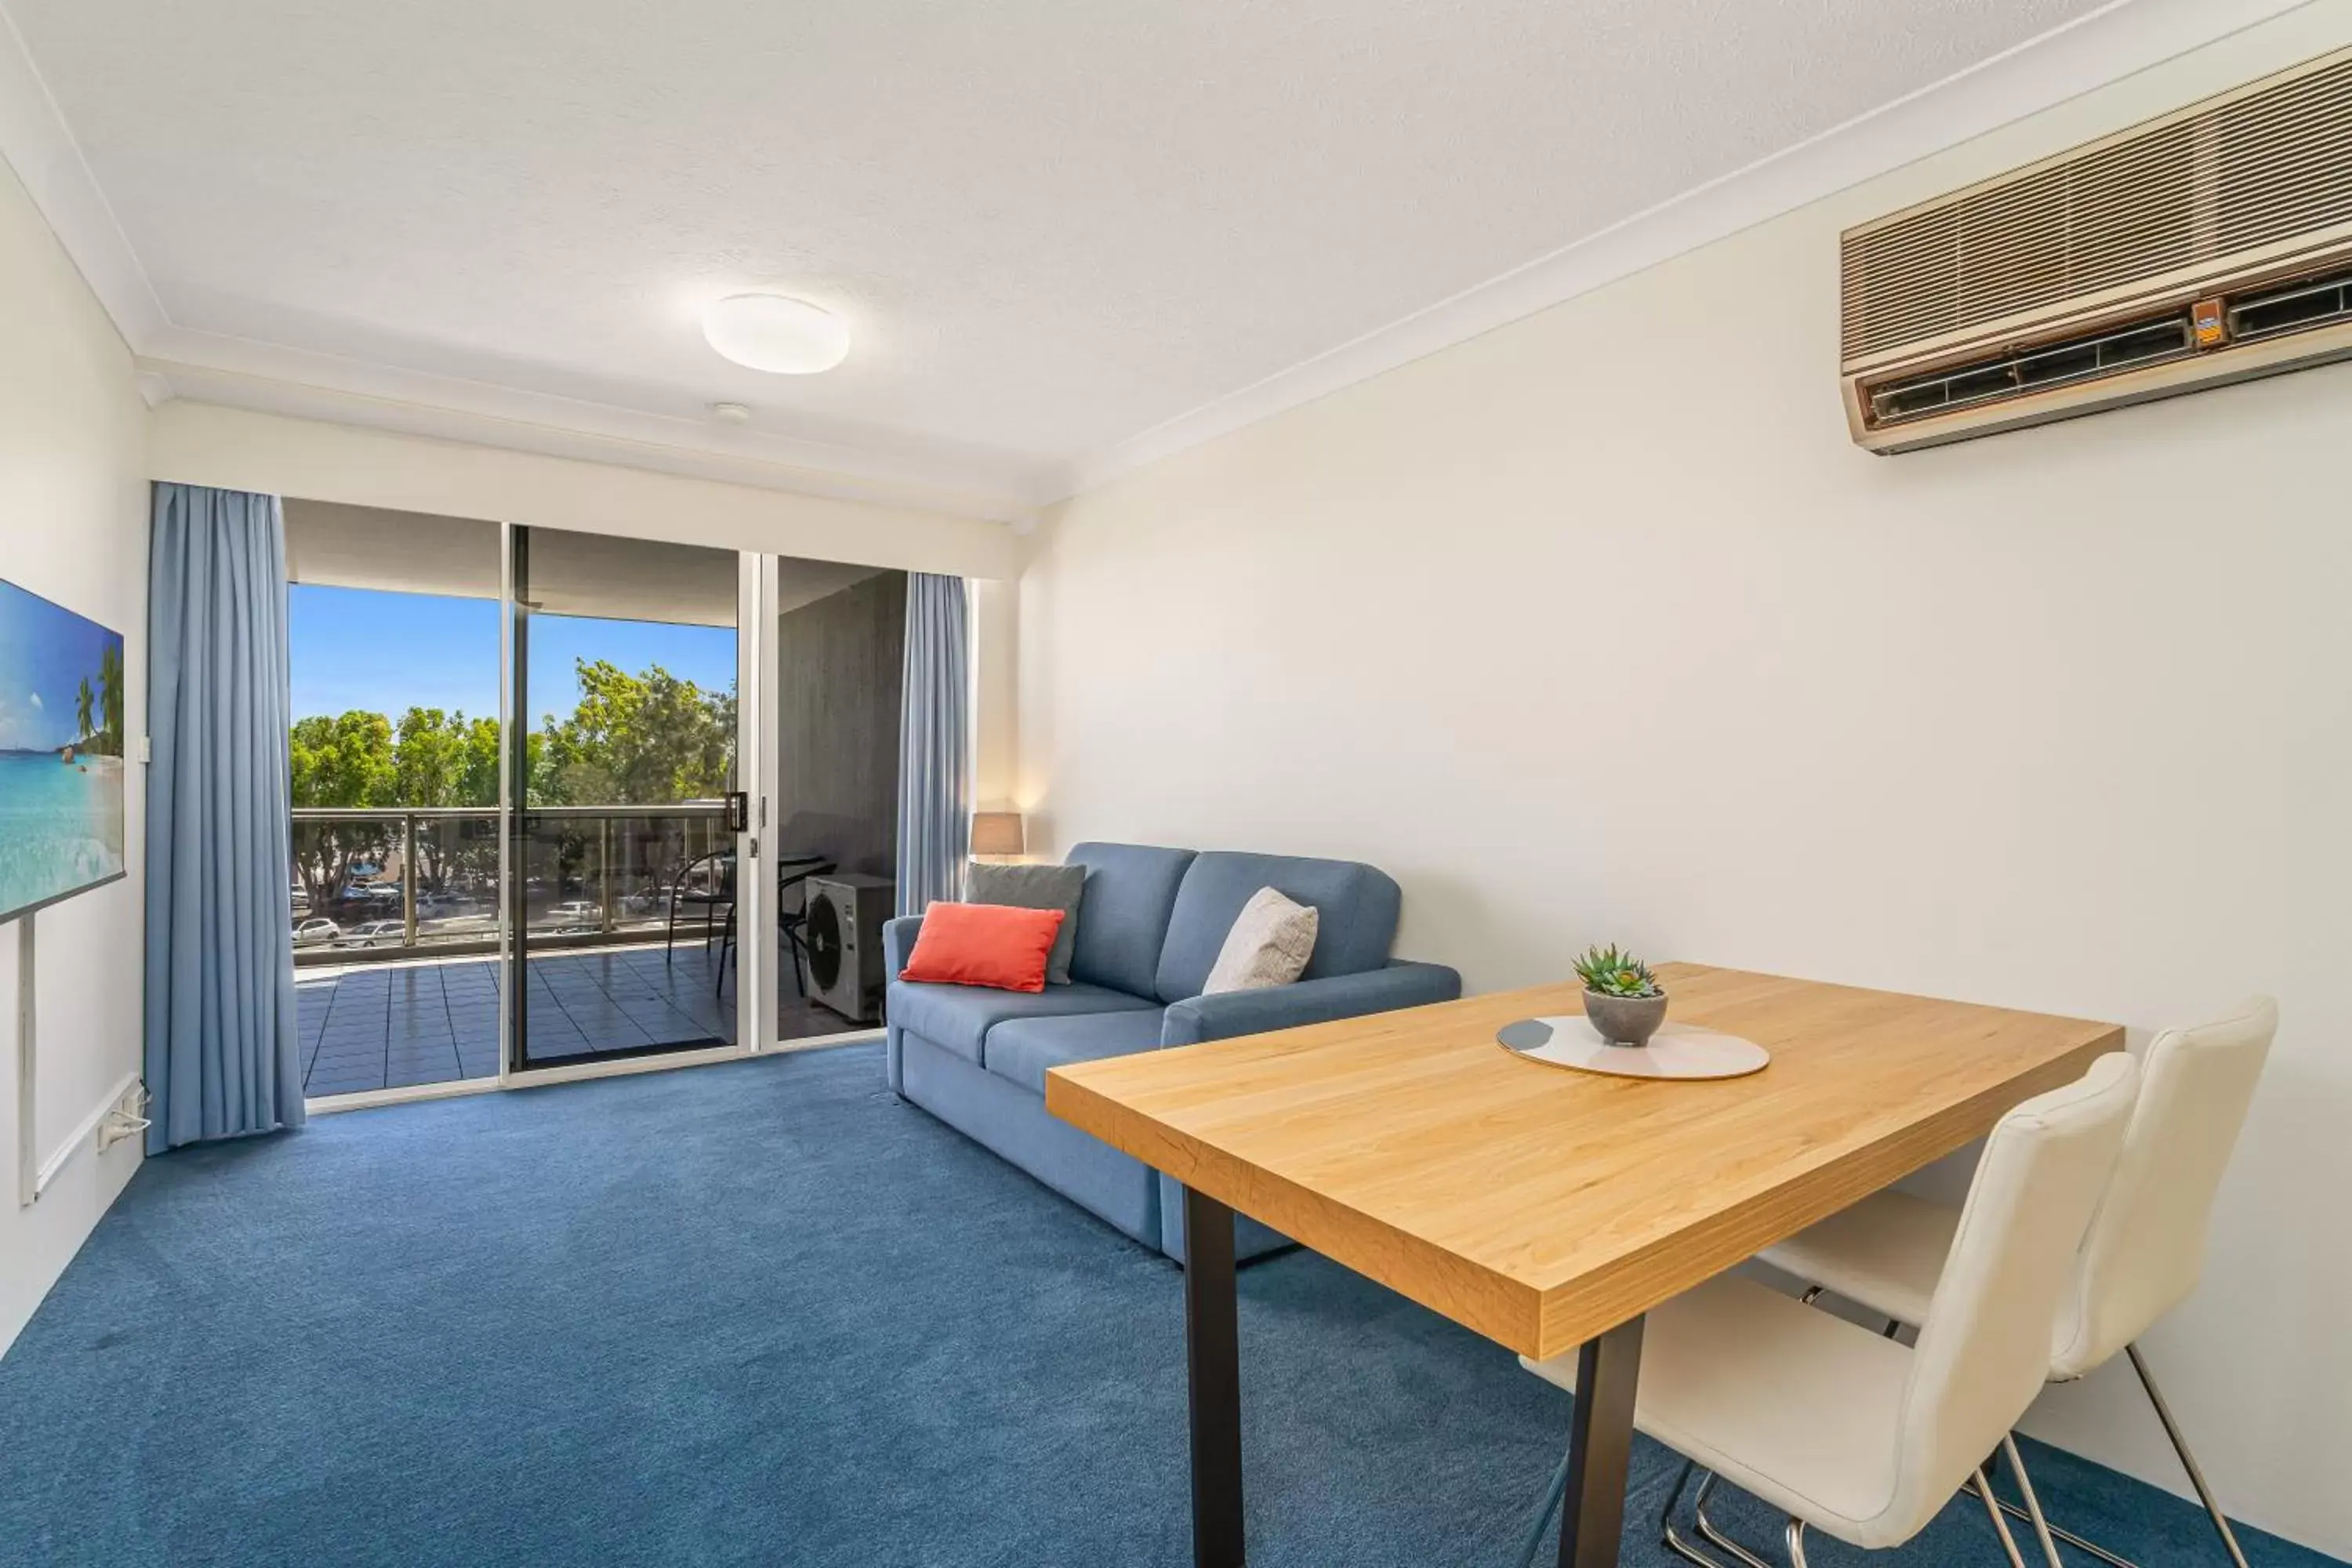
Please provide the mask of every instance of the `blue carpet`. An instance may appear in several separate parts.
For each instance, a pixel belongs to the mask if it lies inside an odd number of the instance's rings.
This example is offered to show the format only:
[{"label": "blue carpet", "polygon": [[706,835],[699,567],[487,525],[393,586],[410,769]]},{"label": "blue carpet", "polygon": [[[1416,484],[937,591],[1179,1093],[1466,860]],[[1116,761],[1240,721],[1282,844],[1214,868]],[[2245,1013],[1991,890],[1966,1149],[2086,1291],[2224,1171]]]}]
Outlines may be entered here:
[{"label": "blue carpet", "polygon": [[[863,1047],[326,1118],[299,1133],[151,1160],[0,1367],[0,1564],[523,1566],[1188,1563],[1180,1275],[882,1089],[877,1047]],[[1296,1252],[1243,1271],[1242,1325],[1253,1564],[1359,1568],[1506,1563],[1565,1436],[1567,1400],[1493,1346],[1317,1257]],[[2220,1561],[2193,1508],[2094,1467],[2044,1451],[2040,1469],[2055,1512],[2151,1568]],[[1889,1563],[1986,1563],[1999,1557],[1983,1519],[1957,1506]],[[1627,1563],[1664,1563],[1649,1525],[1672,1466],[1643,1445]],[[2250,1531],[2244,1543],[2261,1568],[2311,1568],[2329,1561]],[[1761,1510],[1732,1498],[1723,1510],[1754,1542],[1778,1542]],[[1825,1542],[1818,1563],[1864,1560]]]}]

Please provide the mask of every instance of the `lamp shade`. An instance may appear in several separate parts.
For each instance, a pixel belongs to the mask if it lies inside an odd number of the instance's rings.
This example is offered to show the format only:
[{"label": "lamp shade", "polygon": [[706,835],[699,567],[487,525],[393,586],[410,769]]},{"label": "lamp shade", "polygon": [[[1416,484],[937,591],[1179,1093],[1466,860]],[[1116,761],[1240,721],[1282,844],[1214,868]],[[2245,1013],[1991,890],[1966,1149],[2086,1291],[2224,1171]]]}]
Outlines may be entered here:
[{"label": "lamp shade", "polygon": [[1024,853],[1024,818],[1016,812],[977,812],[971,818],[970,850],[972,855],[1017,856]]}]

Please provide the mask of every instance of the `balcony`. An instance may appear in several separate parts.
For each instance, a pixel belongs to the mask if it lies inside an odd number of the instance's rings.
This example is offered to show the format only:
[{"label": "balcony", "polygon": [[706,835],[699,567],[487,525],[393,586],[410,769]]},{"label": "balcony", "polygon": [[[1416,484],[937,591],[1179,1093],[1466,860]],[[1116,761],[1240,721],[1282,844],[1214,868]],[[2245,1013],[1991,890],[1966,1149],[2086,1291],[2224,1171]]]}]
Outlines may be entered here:
[{"label": "balcony", "polygon": [[[297,970],[404,959],[497,954],[499,928],[499,812],[488,807],[298,809],[291,811],[296,881],[290,890]],[[696,802],[672,805],[554,806],[528,809],[520,866],[527,949],[533,957],[566,950],[639,944],[667,938],[675,902],[679,940],[701,941],[728,912],[729,871],[721,858],[732,846],[722,802]]]},{"label": "balcony", "polygon": [[[496,1076],[503,990],[499,953],[499,813],[494,807],[296,809],[291,813],[297,881],[290,892],[305,1093],[314,1098]],[[733,963],[720,964],[717,938],[731,907],[730,835],[721,802],[680,805],[547,807],[526,810],[520,862],[533,1058],[541,1063],[703,1040],[733,1041],[737,1037]],[[796,997],[788,980],[779,1022],[782,1038],[832,1034],[850,1026]]]}]

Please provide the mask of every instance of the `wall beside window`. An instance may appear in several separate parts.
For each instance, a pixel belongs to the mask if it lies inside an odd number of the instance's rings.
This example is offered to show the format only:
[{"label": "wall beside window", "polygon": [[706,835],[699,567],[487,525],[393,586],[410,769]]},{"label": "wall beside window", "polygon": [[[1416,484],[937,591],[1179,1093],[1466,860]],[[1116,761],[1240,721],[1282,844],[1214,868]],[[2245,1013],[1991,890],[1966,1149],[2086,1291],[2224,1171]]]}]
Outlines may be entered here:
[{"label": "wall beside window", "polygon": [[[2339,365],[1908,457],[1874,458],[1850,444],[1837,383],[1839,229],[2340,46],[2352,5],[2304,10],[1937,157],[1143,469],[1055,509],[1022,588],[1022,791],[1045,852],[1093,837],[1360,858],[1387,867],[1405,889],[1401,952],[1458,964],[1481,991],[1556,979],[1587,942],[1628,940],[1647,953],[2116,1020],[2147,1033],[2273,992],[2284,1024],[2221,1200],[2204,1286],[2147,1344],[2222,1498],[2253,1523],[2352,1556],[2352,1349],[2340,1322],[2351,1291],[2351,952],[2352,550],[2352,366]],[[2165,1487],[2184,1483],[2121,1362],[2044,1396],[2029,1428]]]},{"label": "wall beside window", "polygon": [[[124,634],[128,696],[125,730],[132,753],[146,730],[146,416],[127,349],[12,173],[0,163],[0,576]],[[141,1062],[145,769],[131,760],[125,767],[127,878],[42,910],[37,917],[37,1077],[33,1157],[47,1163]],[[120,1142],[101,1156],[81,1140],[37,1206],[20,1209],[15,1186],[21,1145],[15,1058],[19,984],[16,928],[0,927],[0,1352],[12,1342],[47,1290],[139,1165],[140,1140]]]}]

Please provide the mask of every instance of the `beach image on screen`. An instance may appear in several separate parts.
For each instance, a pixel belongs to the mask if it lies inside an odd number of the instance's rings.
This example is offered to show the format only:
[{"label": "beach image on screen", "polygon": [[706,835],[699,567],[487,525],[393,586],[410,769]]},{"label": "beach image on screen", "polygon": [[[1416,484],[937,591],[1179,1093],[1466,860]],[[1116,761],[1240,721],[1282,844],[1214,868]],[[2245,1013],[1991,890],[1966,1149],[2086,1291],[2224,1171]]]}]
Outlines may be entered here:
[{"label": "beach image on screen", "polygon": [[123,738],[126,697],[121,636],[5,581],[0,581],[0,921],[120,876],[124,872]]}]

